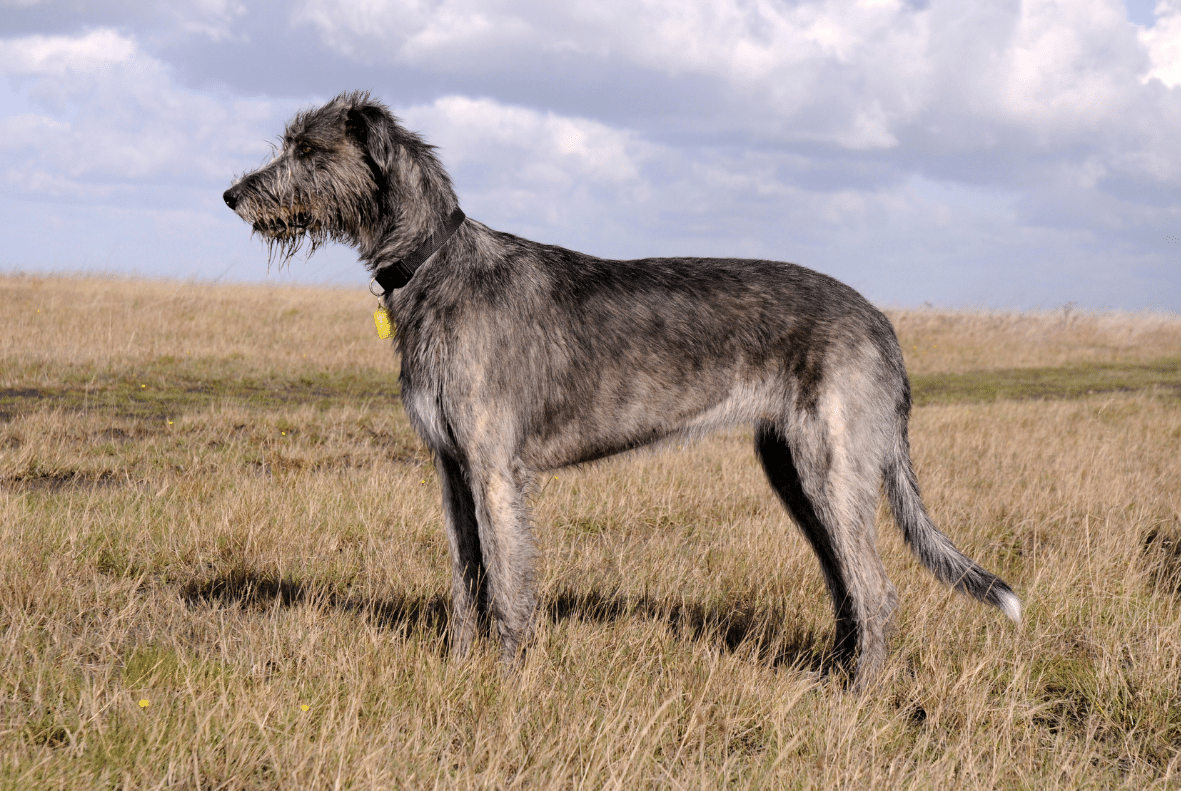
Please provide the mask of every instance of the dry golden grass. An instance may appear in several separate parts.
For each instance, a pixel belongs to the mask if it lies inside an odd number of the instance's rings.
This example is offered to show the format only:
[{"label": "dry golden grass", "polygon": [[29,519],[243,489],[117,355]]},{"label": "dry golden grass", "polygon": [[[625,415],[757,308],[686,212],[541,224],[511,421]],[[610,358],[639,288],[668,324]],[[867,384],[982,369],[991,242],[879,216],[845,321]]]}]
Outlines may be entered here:
[{"label": "dry golden grass", "polygon": [[[765,484],[745,432],[566,472],[544,481],[534,503],[542,556],[543,618],[523,672],[506,678],[487,641],[462,665],[446,658],[446,554],[436,475],[388,387],[397,367],[370,324],[372,297],[346,290],[214,286],[91,279],[0,277],[0,711],[0,788],[874,788],[1164,788],[1178,785],[1181,732],[1181,401],[1169,386],[1064,399],[937,403],[916,409],[911,442],[928,506],[959,545],[1014,584],[1028,608],[1021,626],[938,585],[908,553],[883,510],[880,545],[902,598],[891,661],[879,688],[862,698],[820,682],[816,670],[831,637],[831,613],[816,562]],[[1170,317],[940,314],[891,313],[919,374],[1147,361],[1181,357],[1181,322]]]},{"label": "dry golden grass", "polygon": [[372,341],[373,333],[368,328],[375,300],[360,290],[240,285],[222,287],[178,282],[85,277],[6,277],[0,278],[0,311],[6,332],[0,338],[0,354],[7,366],[37,363],[55,366],[124,366],[147,362],[162,356],[218,357],[244,361],[263,372],[276,368],[346,368],[390,363]]},{"label": "dry golden grass", "polygon": [[1091,313],[1065,309],[1051,313],[953,312],[930,310],[886,310],[900,338],[909,372],[913,375],[932,373],[961,373],[969,371],[1111,363],[1140,363],[1181,357],[1181,316],[1169,314]]}]

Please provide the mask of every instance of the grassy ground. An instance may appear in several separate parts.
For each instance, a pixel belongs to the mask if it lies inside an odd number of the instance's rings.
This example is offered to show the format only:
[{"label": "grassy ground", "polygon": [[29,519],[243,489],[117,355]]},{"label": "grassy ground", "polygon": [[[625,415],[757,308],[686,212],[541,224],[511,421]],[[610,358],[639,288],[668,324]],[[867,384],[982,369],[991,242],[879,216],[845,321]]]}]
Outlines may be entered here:
[{"label": "grassy ground", "polygon": [[0,757],[0,788],[566,788],[1173,787],[1181,767],[1181,319],[1157,316],[892,312],[916,387],[912,443],[928,506],[961,547],[1014,584],[1028,607],[1022,625],[943,589],[910,557],[883,510],[880,546],[902,599],[889,667],[874,694],[853,697],[818,681],[818,663],[831,638],[831,614],[816,562],[763,481],[745,432],[557,474],[535,496],[544,609],[537,641],[520,675],[506,678],[487,642],[463,665],[446,658],[446,553],[435,473],[396,401],[396,363],[370,323],[374,299],[355,291],[0,277]]}]

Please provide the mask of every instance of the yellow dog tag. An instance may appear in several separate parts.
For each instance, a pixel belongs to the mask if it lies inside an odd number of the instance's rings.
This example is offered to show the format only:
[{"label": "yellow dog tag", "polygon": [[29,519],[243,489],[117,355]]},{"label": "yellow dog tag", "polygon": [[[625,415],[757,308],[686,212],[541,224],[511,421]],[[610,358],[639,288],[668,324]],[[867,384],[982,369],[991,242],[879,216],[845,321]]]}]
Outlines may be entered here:
[{"label": "yellow dog tag", "polygon": [[394,329],[388,312],[384,307],[378,309],[374,314],[374,320],[379,338],[384,339],[389,339],[394,333]]}]

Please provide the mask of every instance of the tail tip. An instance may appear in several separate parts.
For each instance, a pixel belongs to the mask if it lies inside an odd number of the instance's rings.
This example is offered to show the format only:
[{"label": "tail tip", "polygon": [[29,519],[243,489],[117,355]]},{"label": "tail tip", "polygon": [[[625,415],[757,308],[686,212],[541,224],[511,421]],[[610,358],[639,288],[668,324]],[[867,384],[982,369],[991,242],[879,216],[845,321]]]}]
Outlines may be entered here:
[{"label": "tail tip", "polygon": [[1012,621],[1016,624],[1021,623],[1022,613],[1022,605],[1020,600],[1016,595],[1009,591],[995,591],[996,598],[995,603],[998,608]]}]

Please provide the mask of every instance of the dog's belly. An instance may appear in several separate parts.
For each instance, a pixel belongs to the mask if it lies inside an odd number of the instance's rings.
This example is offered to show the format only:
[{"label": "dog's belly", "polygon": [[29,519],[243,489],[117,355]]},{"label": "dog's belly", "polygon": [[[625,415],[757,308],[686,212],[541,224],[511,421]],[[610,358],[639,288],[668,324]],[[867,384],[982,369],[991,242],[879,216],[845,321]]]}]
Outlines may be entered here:
[{"label": "dog's belly", "polygon": [[635,449],[675,436],[698,436],[721,427],[771,418],[783,405],[771,397],[765,384],[737,379],[724,373],[711,381],[681,382],[658,381],[637,376],[626,382],[608,380],[601,383],[594,396],[581,403],[564,403],[561,407],[548,409],[539,421],[527,428],[523,437],[521,458],[530,468],[540,471],[587,462]]}]

